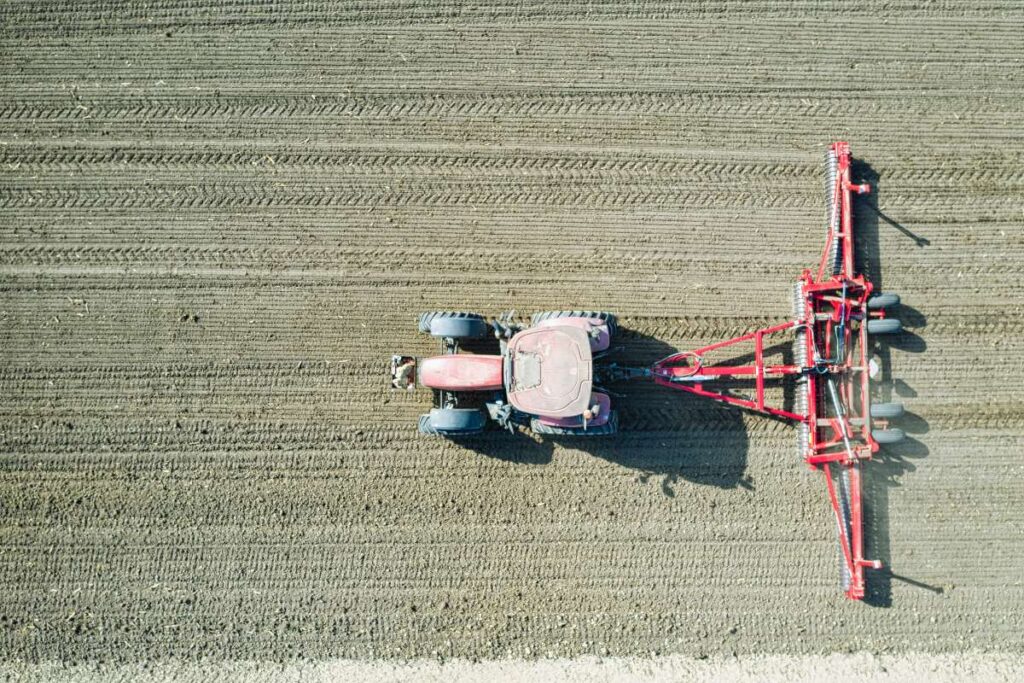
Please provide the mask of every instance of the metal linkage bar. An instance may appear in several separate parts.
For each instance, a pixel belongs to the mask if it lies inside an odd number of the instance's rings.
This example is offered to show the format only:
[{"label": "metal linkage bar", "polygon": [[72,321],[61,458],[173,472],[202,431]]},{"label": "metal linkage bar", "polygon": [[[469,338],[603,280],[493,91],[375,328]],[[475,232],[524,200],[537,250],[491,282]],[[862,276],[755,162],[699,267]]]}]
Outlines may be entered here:
[{"label": "metal linkage bar", "polygon": [[[656,383],[737,406],[792,420],[803,420],[807,417],[782,408],[768,406],[765,402],[765,380],[800,374],[804,369],[795,365],[764,365],[764,336],[792,329],[799,325],[801,321],[790,321],[709,345],[693,351],[674,354],[655,363],[650,370]],[[754,341],[755,361],[753,365],[730,366],[704,366],[704,356],[713,351],[749,341]],[[751,400],[705,389],[699,383],[716,379],[754,377],[755,383],[755,399]]]}]

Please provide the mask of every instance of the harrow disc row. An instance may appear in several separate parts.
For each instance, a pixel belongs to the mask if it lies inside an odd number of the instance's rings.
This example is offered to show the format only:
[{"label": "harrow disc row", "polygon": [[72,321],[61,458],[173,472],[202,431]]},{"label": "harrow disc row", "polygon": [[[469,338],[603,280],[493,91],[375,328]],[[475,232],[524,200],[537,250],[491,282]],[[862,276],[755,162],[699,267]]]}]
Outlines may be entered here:
[{"label": "harrow disc row", "polygon": [[[797,327],[793,347],[793,364],[806,369],[808,363],[807,352],[807,332],[805,327]],[[801,375],[796,378],[795,389],[795,401],[794,412],[805,415],[808,411],[809,389],[809,380],[805,375]],[[808,424],[802,422],[797,424],[797,445],[798,457],[802,459],[806,456],[810,443],[810,428]],[[794,285],[793,296],[793,312],[795,320],[803,320],[806,313],[806,301],[803,295],[802,283],[798,282]]]}]

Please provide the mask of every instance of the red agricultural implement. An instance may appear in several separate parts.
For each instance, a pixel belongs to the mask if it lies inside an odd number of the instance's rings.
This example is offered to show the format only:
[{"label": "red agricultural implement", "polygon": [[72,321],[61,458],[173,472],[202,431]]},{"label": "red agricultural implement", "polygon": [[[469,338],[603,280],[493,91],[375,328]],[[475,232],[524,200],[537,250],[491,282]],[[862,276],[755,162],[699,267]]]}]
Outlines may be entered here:
[{"label": "red agricultural implement", "polygon": [[[621,367],[606,360],[616,329],[616,317],[604,312],[562,311],[535,314],[529,326],[511,322],[511,314],[490,322],[476,314],[443,312],[423,314],[419,329],[443,340],[443,354],[432,358],[392,357],[392,383],[397,387],[413,389],[417,382],[434,390],[435,408],[420,418],[420,432],[455,438],[481,433],[491,421],[514,432],[520,424],[539,434],[594,436],[615,434],[618,424],[610,393],[601,388],[609,382],[649,376],[658,384],[796,423],[799,456],[812,468],[822,471],[837,522],[842,586],[848,598],[863,599],[865,592],[864,569],[882,567],[880,562],[864,558],[861,466],[884,444],[903,440],[903,432],[888,425],[904,413],[899,403],[872,403],[869,381],[878,368],[868,359],[869,335],[899,332],[899,320],[886,316],[886,309],[900,302],[896,294],[875,294],[871,283],[855,270],[851,195],[870,192],[870,186],[852,183],[848,143],[836,142],[826,154],[826,244],[817,268],[805,270],[793,289],[794,314],[790,320],[694,350],[673,354],[646,368]],[[774,340],[787,332],[794,338],[792,363],[767,364],[766,339]],[[773,405],[766,399],[766,388],[787,379],[794,383],[793,406]],[[461,344],[493,335],[499,342],[500,354],[461,353]],[[709,358],[722,350],[748,353],[753,364],[718,364]],[[736,383],[752,382],[753,396],[735,395]]]},{"label": "red agricultural implement", "polygon": [[[900,302],[896,294],[873,294],[872,284],[854,269],[854,236],[850,195],[870,192],[870,186],[851,182],[849,147],[844,141],[832,145],[826,155],[826,246],[816,269],[805,270],[794,288],[794,319],[726,341],[667,357],[654,365],[651,372],[656,383],[796,422],[799,454],[811,467],[822,471],[838,526],[842,588],[852,600],[865,597],[864,568],[880,569],[881,562],[864,558],[861,463],[870,459],[882,444],[903,440],[904,432],[887,424],[903,414],[902,403],[872,403],[869,381],[876,369],[868,359],[869,335],[899,332],[899,320],[886,316],[885,309]],[[713,351],[744,343],[754,343],[754,365],[737,366],[707,366],[703,358]],[[765,337],[793,331],[793,364],[766,365],[764,359]],[[790,410],[765,403],[765,381],[789,376],[795,378],[795,406]],[[754,399],[742,398],[705,388],[707,380],[740,378],[754,381]]]}]

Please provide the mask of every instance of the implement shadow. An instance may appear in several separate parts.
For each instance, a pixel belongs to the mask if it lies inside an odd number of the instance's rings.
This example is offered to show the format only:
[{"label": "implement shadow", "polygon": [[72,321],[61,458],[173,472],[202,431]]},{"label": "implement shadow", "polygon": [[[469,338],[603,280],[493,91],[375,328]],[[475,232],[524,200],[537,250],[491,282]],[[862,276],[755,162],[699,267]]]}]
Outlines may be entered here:
[{"label": "implement shadow", "polygon": [[[914,461],[926,457],[929,452],[927,446],[915,437],[927,434],[929,427],[928,422],[916,414],[906,413],[894,426],[901,428],[907,435],[907,439],[899,444],[884,445],[864,469],[863,499],[865,526],[865,556],[883,561],[884,570],[866,572],[866,593],[864,602],[872,606],[887,607],[892,605],[892,580],[897,580],[940,594],[942,589],[895,573],[892,568],[890,493],[892,489],[900,486],[904,475],[917,469]],[[880,175],[867,163],[854,159],[851,170],[854,182],[871,183],[872,193],[856,196],[853,214],[857,268],[875,285],[875,291],[885,291],[880,231],[883,226],[901,233],[916,248],[925,248],[931,243],[879,210],[879,199],[882,194]],[[927,344],[921,333],[927,326],[926,315],[904,302],[889,310],[888,314],[901,320],[904,329],[898,334],[871,337],[870,353],[880,368],[879,378],[872,383],[872,403],[899,402],[901,398],[914,398],[918,393],[894,375],[893,351],[919,353],[927,350]]]},{"label": "implement shadow", "polygon": [[[582,451],[640,473],[641,481],[658,480],[664,496],[675,497],[673,485],[681,481],[727,489],[753,487],[745,475],[748,450],[748,438],[740,411],[703,398],[659,386],[647,377],[603,387],[612,395],[612,404],[619,416],[619,433],[609,436],[582,437],[546,435],[536,438],[528,432],[514,435],[495,431],[479,436],[457,439],[460,445],[488,457],[524,464],[542,464],[550,462],[555,444]],[[653,337],[621,327],[615,337],[620,347],[612,351],[608,360],[623,366],[647,367],[655,361],[676,352],[675,348]]]},{"label": "implement shadow", "polygon": [[[660,479],[661,491],[670,498],[675,495],[673,485],[680,481],[725,489],[754,488],[746,473],[749,441],[741,410],[711,400],[658,385],[648,378],[608,386],[619,409],[622,439],[580,444],[576,439],[573,444],[600,458],[640,472],[642,480]],[[680,350],[654,337],[624,327],[618,336],[625,348],[615,359],[621,366],[645,367]]]}]

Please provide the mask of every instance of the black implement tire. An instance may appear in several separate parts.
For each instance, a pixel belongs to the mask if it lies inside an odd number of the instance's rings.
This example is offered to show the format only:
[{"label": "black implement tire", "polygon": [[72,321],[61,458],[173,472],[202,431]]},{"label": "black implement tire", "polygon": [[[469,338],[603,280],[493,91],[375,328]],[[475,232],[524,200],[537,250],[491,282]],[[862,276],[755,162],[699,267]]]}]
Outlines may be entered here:
[{"label": "black implement tire", "polygon": [[615,315],[609,312],[595,311],[546,311],[548,312],[535,313],[531,318],[531,325],[535,325],[549,319],[575,317],[596,319],[607,325],[609,329],[609,334],[613,337],[617,326],[617,319]]},{"label": "black implement tire", "polygon": [[898,294],[891,292],[880,292],[869,297],[867,301],[867,308],[874,310],[884,309],[900,304],[900,298]]},{"label": "black implement tire", "polygon": [[902,328],[900,320],[895,318],[872,318],[867,321],[867,332],[870,334],[889,334],[898,333]]},{"label": "black implement tire", "polygon": [[904,440],[906,436],[902,429],[895,428],[890,429],[878,430],[872,430],[872,438],[881,445],[891,444],[895,444]]},{"label": "black implement tire", "polygon": [[437,337],[446,337],[456,339],[479,339],[487,336],[491,330],[484,317],[478,314],[465,312],[430,312],[421,314],[418,323],[418,328],[421,333],[427,333]]},{"label": "black implement tire", "polygon": [[430,413],[420,417],[418,428],[421,434],[449,436],[476,434],[482,432],[486,426],[487,417],[481,410],[475,409],[432,409]]},{"label": "black implement tire", "polygon": [[874,419],[886,419],[888,420],[897,419],[903,416],[905,411],[903,403],[891,402],[889,403],[878,403],[870,405],[870,416]]},{"label": "black implement tire", "polygon": [[612,411],[608,421],[602,425],[585,429],[581,428],[568,428],[551,426],[543,423],[537,418],[531,419],[530,428],[535,434],[546,435],[577,436],[583,436],[587,437],[598,436],[609,436],[617,433],[618,429],[618,419],[616,411]]}]

